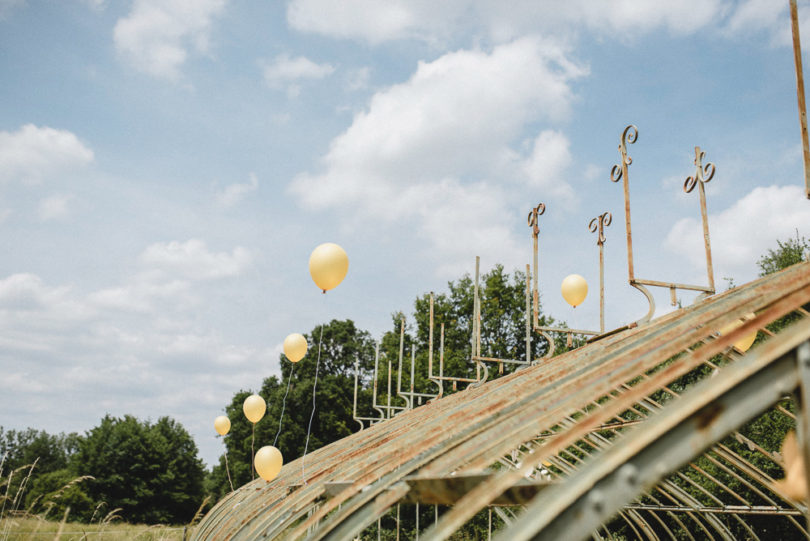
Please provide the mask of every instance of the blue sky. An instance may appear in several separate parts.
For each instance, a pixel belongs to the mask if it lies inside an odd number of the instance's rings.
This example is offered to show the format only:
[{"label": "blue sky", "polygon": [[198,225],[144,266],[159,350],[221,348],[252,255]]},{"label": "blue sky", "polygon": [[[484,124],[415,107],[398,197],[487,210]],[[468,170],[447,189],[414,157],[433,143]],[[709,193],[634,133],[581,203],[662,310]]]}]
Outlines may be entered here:
[{"label": "blue sky", "polygon": [[[152,418],[170,414],[190,429],[209,465],[223,451],[211,424],[237,389],[257,389],[265,376],[276,373],[283,338],[332,318],[350,318],[379,337],[389,326],[392,311],[411,311],[414,298],[472,270],[478,254],[485,270],[498,262],[517,270],[532,259],[526,213],[542,200],[540,284],[544,310],[578,328],[598,328],[598,295],[573,311],[558,295],[561,278],[576,271],[598,289],[598,254],[589,219],[609,210],[615,219],[606,232],[607,328],[633,321],[647,311],[642,296],[627,285],[622,187],[609,181],[621,132],[631,122],[640,129],[629,174],[637,277],[706,284],[697,192],[683,193],[683,180],[694,173],[694,147],[699,144],[718,171],[707,187],[716,283],[722,291],[727,276],[742,284],[756,276],[756,259],[779,239],[810,232],[810,202],[803,198],[801,157],[787,1],[743,0],[512,2],[449,0],[234,2],[226,0],[42,1],[0,0],[0,371],[0,425],[10,429],[31,426],[53,432],[88,430],[106,413]],[[313,285],[306,269],[310,251],[321,242],[339,242],[351,257],[348,278],[325,297]],[[810,3],[799,2],[802,29],[810,29]],[[669,309],[666,290],[656,297],[660,313]]]}]

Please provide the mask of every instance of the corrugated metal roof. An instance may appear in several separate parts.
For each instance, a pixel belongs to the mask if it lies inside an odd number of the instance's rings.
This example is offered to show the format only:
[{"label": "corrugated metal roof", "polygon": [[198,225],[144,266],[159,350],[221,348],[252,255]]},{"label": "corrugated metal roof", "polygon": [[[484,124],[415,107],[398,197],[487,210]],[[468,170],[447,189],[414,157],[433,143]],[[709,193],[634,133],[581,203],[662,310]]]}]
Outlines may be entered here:
[{"label": "corrugated metal roof", "polygon": [[[413,502],[452,504],[436,523],[421,524],[421,539],[447,539],[481,511],[496,505],[500,539],[573,538],[607,535],[616,528],[638,538],[734,538],[741,530],[749,538],[767,538],[760,519],[768,515],[799,537],[807,536],[802,504],[789,500],[766,472],[783,466],[766,434],[753,434],[739,428],[766,410],[786,424],[795,425],[791,404],[783,399],[801,387],[801,346],[810,353],[810,319],[803,306],[810,303],[810,263],[804,263],[710,298],[637,327],[606,336],[583,347],[402,413],[307,455],[303,477],[301,459],[286,464],[273,483],[257,479],[224,498],[201,520],[193,539],[341,539],[368,538],[382,516],[399,506],[412,515]],[[730,346],[757,328],[764,340],[744,355]],[[765,326],[791,313],[796,321],[777,335]],[[756,317],[720,337],[717,331],[751,313]]]}]

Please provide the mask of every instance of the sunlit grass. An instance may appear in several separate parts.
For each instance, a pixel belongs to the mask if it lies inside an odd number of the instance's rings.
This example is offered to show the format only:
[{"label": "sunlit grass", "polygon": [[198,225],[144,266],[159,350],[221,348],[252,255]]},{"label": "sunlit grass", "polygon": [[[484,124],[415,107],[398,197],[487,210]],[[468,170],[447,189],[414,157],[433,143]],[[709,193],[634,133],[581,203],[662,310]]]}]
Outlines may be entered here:
[{"label": "sunlit grass", "polygon": [[[136,525],[118,522],[85,523],[66,522],[45,520],[35,516],[17,517],[12,516],[0,520],[0,531],[6,532],[3,538],[12,541],[55,539],[62,541],[72,541],[102,539],[106,541],[126,540],[135,539],[143,541],[154,541],[163,540],[170,541],[183,539],[184,526],[144,525]],[[192,527],[188,527],[187,536],[190,536]]]},{"label": "sunlit grass", "polygon": [[[50,512],[68,488],[92,477],[88,476],[77,477],[49,496],[45,502],[32,502],[27,509],[22,508],[23,495],[37,462],[23,466],[14,470],[4,471],[5,455],[0,460],[0,541],[13,541],[49,539],[66,541],[100,539],[108,541],[125,540],[157,541],[162,540],[170,541],[187,539],[200,518],[209,499],[203,501],[189,524],[184,526],[130,524],[122,522],[119,513],[123,509],[117,508],[102,514],[106,502],[98,502],[89,523],[70,522],[70,507],[65,508],[63,515],[56,519]],[[38,503],[45,509],[37,514],[32,511]]]}]

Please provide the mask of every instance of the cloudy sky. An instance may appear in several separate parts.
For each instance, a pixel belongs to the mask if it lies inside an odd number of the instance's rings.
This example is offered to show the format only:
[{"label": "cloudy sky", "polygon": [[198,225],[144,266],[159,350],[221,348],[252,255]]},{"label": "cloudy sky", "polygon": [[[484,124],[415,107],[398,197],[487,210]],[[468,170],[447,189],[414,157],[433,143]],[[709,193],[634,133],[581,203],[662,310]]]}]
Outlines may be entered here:
[{"label": "cloudy sky", "polygon": [[[706,279],[697,191],[683,193],[683,180],[694,173],[694,147],[699,144],[718,171],[707,188],[717,288],[726,289],[725,276],[740,284],[756,277],[756,259],[779,239],[810,232],[810,201],[805,200],[787,0],[551,1],[296,0],[269,2],[162,0],[0,0],[0,426],[78,432],[94,427],[104,414],[177,418],[192,432],[208,465],[223,451],[211,424],[238,389],[257,389],[265,376],[278,372],[280,344],[290,332],[304,332],[330,318],[350,318],[380,337],[395,310],[411,311],[414,298],[472,270],[478,254],[484,271],[499,261],[512,271],[532,259],[527,211],[542,200],[540,280],[544,310],[578,328],[598,328],[598,294],[574,311],[560,299],[559,284],[566,274],[581,273],[598,289],[598,253],[589,219],[609,210],[615,218],[606,231],[607,327],[620,326],[646,313],[645,299],[627,285],[622,188],[608,179],[623,128],[632,122],[639,130],[630,171],[636,276],[705,285]],[[343,245],[352,261],[346,282],[324,297],[310,281],[306,263],[313,247],[328,240]],[[805,41],[810,44],[810,3],[799,2]],[[658,294],[659,314],[668,309],[668,291]]]}]

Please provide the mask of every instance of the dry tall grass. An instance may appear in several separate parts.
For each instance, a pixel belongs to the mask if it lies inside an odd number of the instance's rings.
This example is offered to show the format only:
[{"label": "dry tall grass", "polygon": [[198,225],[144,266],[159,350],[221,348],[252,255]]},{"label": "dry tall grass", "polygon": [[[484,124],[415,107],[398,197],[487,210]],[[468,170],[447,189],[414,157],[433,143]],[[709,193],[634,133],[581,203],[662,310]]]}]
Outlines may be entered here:
[{"label": "dry tall grass", "polygon": [[[49,521],[35,516],[27,517],[10,517],[0,520],[0,528],[7,528],[7,533],[2,539],[10,541],[32,541],[41,540],[77,541],[88,540],[119,541],[128,540],[151,541],[181,541],[184,537],[184,527],[180,527],[136,525],[118,522],[104,524],[100,523],[85,524],[81,523]],[[191,528],[187,528],[187,536],[191,535]]]},{"label": "dry tall grass", "polygon": [[5,455],[0,460],[0,541],[32,541],[46,539],[53,539],[57,541],[78,541],[98,539],[106,541],[129,540],[152,541],[180,541],[189,537],[195,525],[202,515],[209,498],[203,501],[189,524],[184,526],[151,525],[134,525],[121,522],[120,508],[113,509],[101,517],[101,509],[107,504],[100,502],[96,507],[89,523],[68,522],[70,510],[67,506],[60,521],[48,520],[48,515],[67,488],[93,477],[87,476],[76,477],[42,503],[44,511],[37,513],[31,512],[38,502],[34,501],[27,509],[20,509],[25,489],[37,462],[10,471],[4,476]]}]

